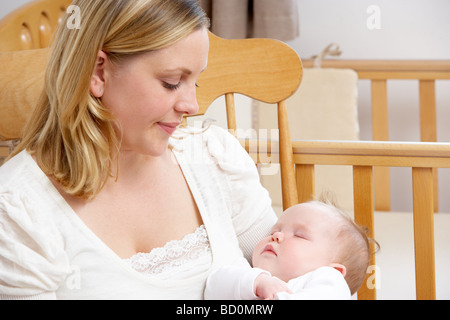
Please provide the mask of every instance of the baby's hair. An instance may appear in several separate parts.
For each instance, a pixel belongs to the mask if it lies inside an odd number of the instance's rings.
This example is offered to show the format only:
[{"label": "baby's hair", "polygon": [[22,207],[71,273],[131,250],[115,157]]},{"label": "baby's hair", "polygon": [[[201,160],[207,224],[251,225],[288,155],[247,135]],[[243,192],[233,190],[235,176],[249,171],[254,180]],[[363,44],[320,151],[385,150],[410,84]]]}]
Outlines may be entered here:
[{"label": "baby's hair", "polygon": [[[375,253],[379,247],[378,243],[373,239],[368,236],[368,228],[357,224],[344,210],[340,209],[332,194],[328,192],[324,192],[315,200],[310,201],[309,203],[315,204],[327,207],[337,213],[340,221],[339,230],[336,237],[340,245],[335,262],[343,264],[347,270],[345,278],[350,289],[352,296],[361,286],[366,276],[367,269],[370,262],[370,255]],[[373,242],[375,246],[375,251],[371,252],[370,245]]]}]

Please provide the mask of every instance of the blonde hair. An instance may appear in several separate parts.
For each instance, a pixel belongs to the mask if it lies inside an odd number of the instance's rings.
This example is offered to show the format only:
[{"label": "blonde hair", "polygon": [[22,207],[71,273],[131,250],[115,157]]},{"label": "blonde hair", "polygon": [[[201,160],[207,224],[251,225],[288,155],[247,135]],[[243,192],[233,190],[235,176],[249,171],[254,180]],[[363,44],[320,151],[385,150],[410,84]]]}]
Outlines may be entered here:
[{"label": "blonde hair", "polygon": [[25,149],[35,156],[38,164],[43,171],[60,183],[68,194],[88,199],[94,197],[102,188],[108,177],[113,177],[112,164],[120,146],[120,133],[116,132],[112,115],[90,91],[90,85],[98,53],[102,49],[113,63],[118,63],[129,57],[138,55],[168,47],[194,31],[209,26],[209,21],[204,12],[195,0],[76,0],[72,3],[81,9],[81,25],[79,30],[66,28],[68,16],[66,16],[54,39],[46,72],[44,89],[26,128],[21,142],[11,156]]},{"label": "blonde hair", "polygon": [[378,243],[373,239],[369,238],[367,228],[360,226],[353,221],[343,210],[339,208],[332,196],[328,193],[323,193],[318,200],[314,200],[309,202],[310,203],[327,207],[336,213],[338,220],[337,225],[338,231],[336,235],[338,246],[337,245],[336,263],[340,263],[346,267],[346,272],[345,279],[350,289],[352,296],[361,286],[366,276],[367,269],[370,262],[370,255],[376,253],[370,251],[370,243],[375,243],[375,252],[379,247]]}]

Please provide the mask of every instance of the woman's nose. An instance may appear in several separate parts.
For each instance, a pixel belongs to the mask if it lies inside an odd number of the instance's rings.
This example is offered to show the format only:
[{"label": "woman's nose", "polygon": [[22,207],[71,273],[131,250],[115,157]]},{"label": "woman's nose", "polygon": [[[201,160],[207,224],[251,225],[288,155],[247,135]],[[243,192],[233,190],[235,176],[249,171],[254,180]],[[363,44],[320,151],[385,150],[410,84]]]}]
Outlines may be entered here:
[{"label": "woman's nose", "polygon": [[282,232],[274,232],[272,236],[272,240],[277,242],[278,243],[282,242],[284,238],[284,236]]},{"label": "woman's nose", "polygon": [[183,92],[180,99],[176,105],[176,110],[179,112],[189,115],[193,115],[197,113],[199,109],[199,107],[196,96],[196,91],[194,87],[193,89],[186,90],[184,93]]}]

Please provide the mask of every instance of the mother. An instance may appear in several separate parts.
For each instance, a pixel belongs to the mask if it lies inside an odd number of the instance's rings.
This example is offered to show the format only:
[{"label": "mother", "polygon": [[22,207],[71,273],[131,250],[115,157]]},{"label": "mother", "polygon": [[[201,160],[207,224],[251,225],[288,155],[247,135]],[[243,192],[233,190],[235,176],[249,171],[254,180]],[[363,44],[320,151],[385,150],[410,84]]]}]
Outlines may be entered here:
[{"label": "mother", "polygon": [[231,262],[243,254],[248,256],[259,239],[268,233],[276,219],[267,192],[262,188],[253,162],[237,141],[224,130],[212,126],[204,132],[191,128],[177,130],[183,116],[197,113],[196,81],[207,65],[209,46],[207,29],[209,21],[195,0],[77,0],[72,4],[80,7],[82,19],[80,29],[61,28],[55,37],[46,74],[45,88],[21,142],[8,162],[0,168],[0,298],[47,299],[202,299],[206,276],[215,267]]}]

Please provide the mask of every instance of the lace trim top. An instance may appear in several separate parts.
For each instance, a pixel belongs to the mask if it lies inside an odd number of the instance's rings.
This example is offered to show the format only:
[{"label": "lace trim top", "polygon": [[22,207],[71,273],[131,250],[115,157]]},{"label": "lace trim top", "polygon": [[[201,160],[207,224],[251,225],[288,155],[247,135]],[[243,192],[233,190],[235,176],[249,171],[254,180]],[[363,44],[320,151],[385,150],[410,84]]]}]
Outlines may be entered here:
[{"label": "lace trim top", "polygon": [[176,240],[170,241],[160,248],[154,248],[150,253],[138,253],[130,258],[124,260],[131,268],[140,273],[149,276],[156,277],[160,279],[182,279],[189,275],[197,274],[207,270],[211,266],[212,258],[210,245],[204,224],[193,233],[187,235],[181,240]]}]

